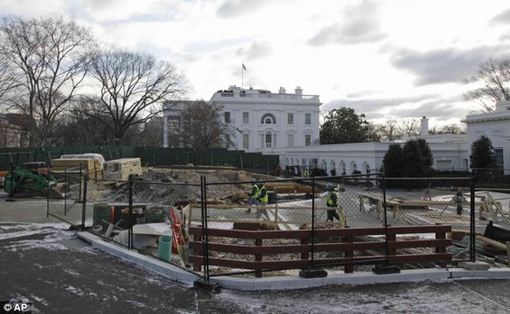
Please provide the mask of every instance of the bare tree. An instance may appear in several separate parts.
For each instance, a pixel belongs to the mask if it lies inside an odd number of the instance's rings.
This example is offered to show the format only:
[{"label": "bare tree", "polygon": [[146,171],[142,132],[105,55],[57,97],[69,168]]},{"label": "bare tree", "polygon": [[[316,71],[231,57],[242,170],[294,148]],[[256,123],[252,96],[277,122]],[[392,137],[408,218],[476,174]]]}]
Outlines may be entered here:
[{"label": "bare tree", "polygon": [[219,147],[231,143],[228,138],[232,131],[220,119],[221,108],[215,105],[209,104],[203,101],[197,101],[183,110],[181,118],[183,122],[182,133],[183,131],[183,136],[181,136],[187,140],[186,146],[197,148]]},{"label": "bare tree", "polygon": [[395,120],[387,120],[383,125],[379,126],[379,132],[380,134],[382,139],[388,141],[392,141],[398,139],[402,137],[402,132],[400,127],[397,121]]},{"label": "bare tree", "polygon": [[91,70],[92,77],[100,84],[100,101],[99,106],[93,108],[92,114],[101,122],[109,127],[115,138],[116,144],[124,143],[126,134],[130,128],[144,123],[161,112],[161,104],[166,100],[177,97],[183,90],[183,79],[177,72],[174,66],[166,62],[158,62],[153,56],[118,50],[112,49],[106,51],[98,52],[93,58]]},{"label": "bare tree", "polygon": [[46,18],[25,20],[17,19],[5,19],[0,28],[0,54],[13,72],[16,88],[12,89],[12,95],[8,102],[11,108],[28,115],[37,122],[35,127],[31,130],[31,137],[30,144],[34,144],[36,139],[39,145],[45,145],[53,130],[54,125],[58,118],[68,107],[85,77],[89,62],[87,50],[94,45],[94,40],[86,29],[77,25],[72,21],[66,21],[61,18]]},{"label": "bare tree", "polygon": [[464,134],[465,132],[461,126],[455,123],[451,123],[453,124],[446,125],[441,128],[439,132],[443,134]]},{"label": "bare tree", "polygon": [[368,132],[368,141],[371,142],[380,142],[381,140],[381,135],[379,131],[379,129],[377,125],[370,122],[369,121],[367,126]]},{"label": "bare tree", "polygon": [[4,100],[4,96],[10,91],[15,88],[19,86],[19,83],[16,76],[7,59],[5,55],[0,54],[0,100]]},{"label": "bare tree", "polygon": [[403,120],[400,125],[400,129],[403,135],[405,135],[409,137],[414,137],[419,135],[420,133],[420,125],[417,119],[411,119],[409,120]]},{"label": "bare tree", "polygon": [[480,65],[477,74],[467,79],[466,82],[480,82],[483,86],[468,92],[464,95],[467,100],[476,100],[480,102],[484,111],[489,112],[494,111],[494,104],[497,102],[510,100],[510,90],[509,86],[510,78],[510,60],[496,60],[490,59],[490,60]]}]

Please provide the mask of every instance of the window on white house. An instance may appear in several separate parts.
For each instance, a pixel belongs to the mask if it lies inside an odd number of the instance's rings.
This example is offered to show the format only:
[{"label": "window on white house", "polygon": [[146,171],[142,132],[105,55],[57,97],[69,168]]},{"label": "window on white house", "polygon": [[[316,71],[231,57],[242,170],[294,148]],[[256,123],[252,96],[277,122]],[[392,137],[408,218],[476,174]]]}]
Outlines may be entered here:
[{"label": "window on white house", "polygon": [[294,134],[288,134],[288,147],[293,147],[294,145]]},{"label": "window on white house", "polygon": [[288,113],[288,117],[287,115],[288,120],[288,124],[290,125],[294,124],[294,114],[292,113]]},{"label": "window on white house", "polygon": [[272,146],[272,134],[269,132],[267,132],[265,136],[265,147],[267,148],[271,148]]},{"label": "window on white house", "polygon": [[452,168],[451,164],[451,160],[438,160],[436,161],[437,165],[437,169],[440,170],[450,170]]},{"label": "window on white house", "polygon": [[309,113],[305,113],[305,125],[311,125],[311,114]]},{"label": "window on white house", "polygon": [[249,122],[249,112],[243,112],[243,122],[244,124],[248,124]]},{"label": "window on white house", "polygon": [[503,148],[494,148],[494,154],[496,163],[496,167],[500,169],[504,169],[504,161]]},{"label": "window on white house", "polygon": [[311,144],[311,134],[306,134],[305,137],[305,146],[310,146]]},{"label": "window on white house", "polygon": [[249,134],[243,134],[243,149],[249,149]]},{"label": "window on white house", "polygon": [[226,148],[229,148],[231,144],[231,138],[229,134],[226,134],[225,136]]},{"label": "window on white house", "polygon": [[272,114],[266,113],[268,114],[264,114],[261,119],[261,124],[276,124],[276,120],[274,116]]},{"label": "window on white house", "polygon": [[226,124],[232,123],[231,122],[231,113],[229,112],[225,112],[224,115],[224,120]]},{"label": "window on white house", "polygon": [[173,133],[180,129],[180,117],[175,116],[172,116],[168,117],[168,127],[169,131]]}]

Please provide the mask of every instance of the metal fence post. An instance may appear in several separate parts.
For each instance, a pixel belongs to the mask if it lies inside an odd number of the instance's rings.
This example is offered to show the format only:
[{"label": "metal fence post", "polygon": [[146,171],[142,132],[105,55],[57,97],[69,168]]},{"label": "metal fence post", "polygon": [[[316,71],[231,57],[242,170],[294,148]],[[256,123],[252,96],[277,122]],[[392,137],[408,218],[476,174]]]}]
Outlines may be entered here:
[{"label": "metal fence post", "polygon": [[315,258],[314,259],[315,251],[315,180],[316,179],[312,178],[312,217],[311,236],[311,263],[313,266],[314,262]]},{"label": "metal fence post", "polygon": [[203,179],[204,189],[204,210],[205,232],[204,236],[205,240],[205,260],[206,264],[204,266],[204,270],[206,274],[206,283],[209,283],[210,276],[209,267],[209,248],[208,227],[208,217],[207,196],[207,185],[206,178],[204,175]]},{"label": "metal fence post", "polygon": [[[50,196],[50,182],[48,177],[47,181],[46,192],[46,201],[47,209],[46,218],[50,217],[49,216],[49,210],[50,204],[49,200]],[[12,180],[11,182],[11,191],[12,189]]]},{"label": "metal fence post", "polygon": [[68,183],[67,178],[67,167],[65,167],[64,172],[64,216],[66,216],[67,212],[67,187]]},{"label": "metal fence post", "polygon": [[206,234],[205,227],[206,221],[205,215],[205,211],[204,204],[205,206],[204,195],[204,178],[203,174],[200,178],[200,185],[201,193],[200,191],[201,202],[201,228],[202,234],[201,238],[202,242],[202,257],[203,275],[203,279],[205,283],[206,281],[206,273],[205,266],[207,262],[206,259],[206,253],[205,232]]},{"label": "metal fence post", "polygon": [[14,186],[14,182],[15,168],[14,163],[11,162],[10,177],[10,187],[9,196],[8,194],[9,199],[12,199],[14,196],[15,189]]},{"label": "metal fence post", "polygon": [[129,175],[128,180],[128,188],[129,196],[128,203],[128,218],[129,222],[128,237],[128,249],[133,249],[133,187],[134,181],[133,183],[132,175]]},{"label": "metal fence post", "polygon": [[81,201],[82,197],[82,187],[83,175],[82,162],[80,162],[79,173],[79,191],[78,200]]},{"label": "metal fence post", "polygon": [[475,178],[474,171],[475,171],[473,168],[473,173],[471,178],[470,187],[470,261],[475,263],[476,259],[476,233],[475,210]]},{"label": "metal fence post", "polygon": [[82,204],[82,213],[81,222],[82,230],[86,229],[85,228],[86,213],[87,199],[87,195],[88,177],[88,172],[87,172],[84,177],[83,187]]},{"label": "metal fence post", "polygon": [[388,243],[389,237],[388,233],[387,212],[386,191],[386,186],[385,175],[383,171],[382,175],[382,179],[381,184],[382,182],[383,196],[383,201],[384,217],[384,221],[385,241],[385,256],[386,262],[385,260],[386,265],[389,265],[389,247]]}]

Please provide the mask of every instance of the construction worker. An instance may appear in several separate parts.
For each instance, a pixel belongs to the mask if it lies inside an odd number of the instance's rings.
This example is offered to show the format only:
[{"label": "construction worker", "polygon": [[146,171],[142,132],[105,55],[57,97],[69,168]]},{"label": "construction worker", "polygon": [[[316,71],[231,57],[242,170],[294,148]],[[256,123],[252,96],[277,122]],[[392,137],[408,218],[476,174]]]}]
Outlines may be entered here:
[{"label": "construction worker", "polygon": [[462,215],[463,205],[462,203],[464,198],[463,193],[463,191],[461,187],[458,187],[457,192],[455,197],[457,208],[457,215]]},{"label": "construction worker", "polygon": [[251,207],[253,206],[257,206],[259,205],[259,201],[258,199],[260,191],[257,183],[253,183],[249,199],[248,200],[248,204],[249,206],[247,211],[245,212],[247,213],[251,213]]},{"label": "construction worker", "polygon": [[265,207],[268,203],[269,198],[266,187],[261,183],[259,185],[259,197],[258,195],[259,206],[257,209],[257,218],[260,218],[263,213],[269,220],[268,212],[267,214],[267,210]]},{"label": "construction worker", "polygon": [[333,222],[335,217],[338,221],[340,221],[340,217],[336,211],[338,204],[337,199],[338,201],[338,197],[335,191],[335,190],[331,184],[328,184],[326,188],[328,192],[328,193],[326,201],[326,206],[329,208],[333,208],[327,210],[327,221],[329,221]]}]

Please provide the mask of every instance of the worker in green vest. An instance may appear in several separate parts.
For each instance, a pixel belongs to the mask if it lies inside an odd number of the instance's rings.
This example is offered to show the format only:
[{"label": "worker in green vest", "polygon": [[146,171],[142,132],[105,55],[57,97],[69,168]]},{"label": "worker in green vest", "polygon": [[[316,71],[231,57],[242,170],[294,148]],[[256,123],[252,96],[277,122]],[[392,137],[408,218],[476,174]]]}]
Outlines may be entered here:
[{"label": "worker in green vest", "polygon": [[249,199],[248,198],[248,203],[249,207],[248,208],[247,213],[251,213],[251,210],[252,206],[258,206],[259,204],[259,200],[258,200],[260,192],[260,190],[257,184],[258,183],[253,183]]},{"label": "worker in green vest", "polygon": [[328,184],[326,188],[328,192],[328,194],[326,200],[326,206],[328,207],[327,214],[327,221],[329,221],[333,222],[335,217],[338,221],[340,221],[340,217],[336,211],[338,204],[338,198],[335,190],[331,184]]},{"label": "worker in green vest", "polygon": [[261,183],[259,186],[259,197],[258,195],[259,206],[257,209],[257,218],[260,218],[263,213],[269,220],[268,212],[267,214],[267,210],[265,207],[268,203],[269,198],[266,187]]},{"label": "worker in green vest", "polygon": [[456,202],[457,208],[457,215],[462,215],[463,207],[463,203],[464,199],[463,190],[461,187],[458,187],[457,192],[455,197],[454,197]]}]

